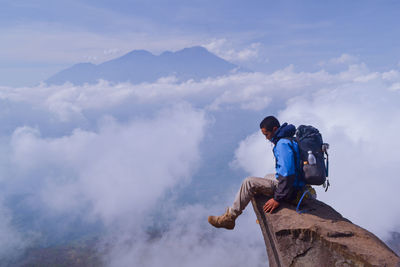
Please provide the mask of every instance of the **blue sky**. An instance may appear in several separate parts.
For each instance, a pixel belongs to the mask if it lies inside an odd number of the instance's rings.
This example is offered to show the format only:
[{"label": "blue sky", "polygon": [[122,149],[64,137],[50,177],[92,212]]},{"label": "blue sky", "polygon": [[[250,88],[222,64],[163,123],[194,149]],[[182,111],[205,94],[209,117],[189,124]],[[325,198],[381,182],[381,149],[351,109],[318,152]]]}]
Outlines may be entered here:
[{"label": "blue sky", "polygon": [[[370,68],[382,71],[398,66],[400,59],[399,53],[400,45],[399,33],[400,3],[395,1],[218,1],[38,1],[1,1],[0,22],[0,33],[2,40],[0,47],[0,85],[22,86],[32,85],[73,64],[81,62],[99,63],[118,56],[135,49],[145,49],[157,54],[165,50],[177,50],[188,46],[218,44],[212,51],[224,57],[223,51],[234,51],[226,59],[257,71],[269,72],[293,64],[298,70],[311,71],[320,69],[322,64],[330,59],[345,54],[352,55],[367,63]],[[251,57],[235,58],[240,52],[254,50]]]}]

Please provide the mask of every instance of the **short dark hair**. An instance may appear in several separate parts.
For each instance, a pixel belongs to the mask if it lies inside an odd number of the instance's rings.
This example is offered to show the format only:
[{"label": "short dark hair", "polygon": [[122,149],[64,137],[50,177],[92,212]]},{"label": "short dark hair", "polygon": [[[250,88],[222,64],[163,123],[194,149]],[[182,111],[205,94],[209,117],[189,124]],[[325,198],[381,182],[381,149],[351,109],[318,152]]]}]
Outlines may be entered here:
[{"label": "short dark hair", "polygon": [[272,131],[274,127],[280,128],[280,124],[278,120],[273,116],[268,116],[264,118],[260,124],[260,129],[263,128],[264,128],[268,131]]}]

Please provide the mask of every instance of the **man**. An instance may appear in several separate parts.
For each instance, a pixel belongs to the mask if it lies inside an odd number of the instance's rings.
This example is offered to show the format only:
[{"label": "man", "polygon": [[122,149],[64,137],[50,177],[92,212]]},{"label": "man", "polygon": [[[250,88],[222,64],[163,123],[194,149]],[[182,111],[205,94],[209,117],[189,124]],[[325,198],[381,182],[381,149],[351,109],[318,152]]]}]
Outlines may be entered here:
[{"label": "man", "polygon": [[298,171],[300,167],[300,158],[299,149],[297,143],[291,140],[295,133],[296,129],[294,125],[285,123],[281,126],[278,120],[273,116],[267,116],[260,124],[261,131],[265,136],[267,140],[271,141],[274,145],[273,152],[276,162],[276,174],[267,175],[265,178],[249,177],[244,180],[236,196],[232,206],[228,208],[224,215],[218,216],[208,216],[208,222],[215,227],[220,228],[233,229],[235,226],[235,220],[242,212],[255,194],[259,193],[267,195],[272,197],[265,203],[263,208],[266,213],[271,213],[278,207],[283,200],[289,202],[296,198],[297,192],[304,187],[305,183],[301,178]]}]

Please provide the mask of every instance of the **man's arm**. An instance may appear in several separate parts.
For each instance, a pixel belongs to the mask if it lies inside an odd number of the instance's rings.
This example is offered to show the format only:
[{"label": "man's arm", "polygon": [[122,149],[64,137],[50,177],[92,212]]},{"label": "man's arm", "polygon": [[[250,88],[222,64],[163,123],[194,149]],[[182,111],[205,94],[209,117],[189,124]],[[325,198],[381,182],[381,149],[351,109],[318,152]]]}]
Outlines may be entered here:
[{"label": "man's arm", "polygon": [[295,165],[294,157],[292,148],[291,148],[289,143],[284,140],[280,140],[277,144],[275,148],[276,165],[276,169],[278,184],[276,188],[274,193],[274,197],[275,201],[280,202],[286,200],[290,198],[293,191],[293,184],[295,180],[296,176]]}]

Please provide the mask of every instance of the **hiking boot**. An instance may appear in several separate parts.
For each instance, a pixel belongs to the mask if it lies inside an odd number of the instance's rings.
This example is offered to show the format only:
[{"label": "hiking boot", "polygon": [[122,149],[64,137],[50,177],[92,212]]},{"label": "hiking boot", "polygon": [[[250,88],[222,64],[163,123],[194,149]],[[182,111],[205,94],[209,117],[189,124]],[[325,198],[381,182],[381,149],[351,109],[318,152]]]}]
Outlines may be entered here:
[{"label": "hiking boot", "polygon": [[313,199],[317,199],[317,194],[315,189],[310,185],[306,185],[306,188],[309,192],[312,200]]},{"label": "hiking boot", "polygon": [[310,185],[306,185],[303,189],[298,191],[295,198],[290,202],[292,204],[297,206],[300,201],[301,197],[303,197],[304,192],[307,191],[308,191],[308,193],[304,195],[304,196],[303,200],[310,199],[317,199],[317,194],[315,189]]},{"label": "hiking boot", "polygon": [[212,225],[217,228],[225,228],[230,230],[234,229],[236,216],[232,215],[229,211],[229,207],[224,214],[220,216],[209,216],[208,218],[208,222]]}]

